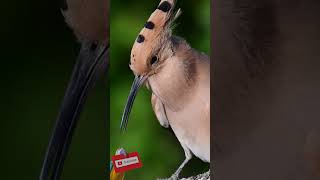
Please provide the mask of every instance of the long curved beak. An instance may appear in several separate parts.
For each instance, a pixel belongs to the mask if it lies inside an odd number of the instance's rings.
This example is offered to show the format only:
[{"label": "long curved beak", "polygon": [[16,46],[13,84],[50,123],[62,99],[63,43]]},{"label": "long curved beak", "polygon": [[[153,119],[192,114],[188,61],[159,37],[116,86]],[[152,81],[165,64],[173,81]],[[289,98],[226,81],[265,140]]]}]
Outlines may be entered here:
[{"label": "long curved beak", "polygon": [[136,96],[138,91],[141,86],[145,81],[147,78],[147,76],[139,75],[141,76],[135,76],[135,78],[132,85],[124,110],[122,117],[121,123],[120,127],[121,131],[125,131],[127,127],[129,116],[130,113]]},{"label": "long curved beak", "polygon": [[99,76],[103,75],[107,70],[109,45],[102,44],[94,45],[88,42],[83,42],[76,63],[74,67],[72,76],[65,94],[57,119],[54,130],[49,143],[39,179],[42,180],[58,180],[60,177],[67,152],[72,139],[73,132],[79,118],[79,115],[85,102],[86,97],[90,88],[94,85]]}]

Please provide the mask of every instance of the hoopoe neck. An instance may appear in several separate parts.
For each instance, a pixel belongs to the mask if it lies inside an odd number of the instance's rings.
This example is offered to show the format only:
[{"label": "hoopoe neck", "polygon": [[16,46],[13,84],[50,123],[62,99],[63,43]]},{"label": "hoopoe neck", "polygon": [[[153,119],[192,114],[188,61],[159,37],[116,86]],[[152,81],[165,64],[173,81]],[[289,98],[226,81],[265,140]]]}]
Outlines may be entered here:
[{"label": "hoopoe neck", "polygon": [[184,40],[177,37],[173,37],[172,42],[174,50],[174,55],[165,61],[162,69],[157,73],[150,77],[149,76],[148,82],[153,93],[169,108],[174,111],[178,111],[183,108],[183,106],[187,104],[189,100],[192,95],[193,89],[197,88],[196,87],[197,81],[197,69],[198,53],[187,44]]}]

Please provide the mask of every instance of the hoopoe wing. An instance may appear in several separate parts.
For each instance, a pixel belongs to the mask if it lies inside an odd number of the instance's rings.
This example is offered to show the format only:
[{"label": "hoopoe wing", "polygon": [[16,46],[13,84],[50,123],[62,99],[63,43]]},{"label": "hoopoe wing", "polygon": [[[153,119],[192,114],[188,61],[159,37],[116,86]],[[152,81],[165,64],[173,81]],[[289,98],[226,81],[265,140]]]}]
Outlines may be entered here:
[{"label": "hoopoe wing", "polygon": [[169,126],[169,122],[166,114],[165,108],[162,102],[153,94],[152,93],[151,101],[154,112],[158,120],[161,125],[162,126],[166,128],[170,127]]}]

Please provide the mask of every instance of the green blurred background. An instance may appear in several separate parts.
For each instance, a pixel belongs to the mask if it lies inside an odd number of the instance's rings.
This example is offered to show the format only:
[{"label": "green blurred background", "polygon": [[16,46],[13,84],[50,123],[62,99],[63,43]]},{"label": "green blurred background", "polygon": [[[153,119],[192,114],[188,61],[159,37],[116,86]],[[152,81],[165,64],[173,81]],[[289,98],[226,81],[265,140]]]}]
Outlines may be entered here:
[{"label": "green blurred background", "polygon": [[[139,151],[143,165],[141,169],[130,171],[126,174],[126,179],[131,180],[149,180],[161,177],[169,177],[178,167],[184,159],[184,152],[178,141],[170,130],[161,127],[152,111],[150,99],[150,92],[145,88],[140,89],[136,99],[131,113],[127,131],[125,134],[121,134],[119,128],[123,109],[134,77],[128,65],[130,58],[130,52],[132,45],[143,26],[160,1],[158,0],[139,0],[111,0],[111,14],[110,18],[111,26],[111,40],[110,79],[111,89],[110,93],[111,131],[111,140],[110,157],[114,154],[117,148],[124,147],[128,152]],[[177,26],[174,30],[174,34],[183,37],[190,43],[192,47],[204,52],[210,55],[210,0],[180,0],[176,7],[182,8],[182,14],[176,22]],[[210,167],[196,158],[194,158],[191,162],[187,164],[181,175],[188,176],[207,171]]]},{"label": "green blurred background", "polygon": [[[0,109],[0,180],[34,180],[38,179],[42,162],[46,149],[58,112],[79,48],[79,44],[71,31],[66,25],[60,11],[59,1],[45,0],[37,0],[25,1],[12,0],[1,2],[0,9],[0,36],[1,67],[0,76],[1,80],[0,91],[1,96]],[[79,179],[84,180],[93,179],[107,179],[109,166],[107,137],[107,100],[108,92],[105,77],[97,85],[91,92],[89,96],[74,136],[70,151],[67,157],[62,179],[67,180]]]}]

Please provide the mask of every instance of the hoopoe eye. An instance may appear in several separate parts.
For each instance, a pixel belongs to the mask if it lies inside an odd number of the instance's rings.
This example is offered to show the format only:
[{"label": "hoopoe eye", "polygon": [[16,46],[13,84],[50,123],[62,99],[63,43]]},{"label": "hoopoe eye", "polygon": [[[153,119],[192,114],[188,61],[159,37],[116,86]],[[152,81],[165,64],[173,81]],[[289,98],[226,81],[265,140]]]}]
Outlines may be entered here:
[{"label": "hoopoe eye", "polygon": [[158,59],[158,57],[157,56],[153,56],[151,59],[150,64],[153,65],[156,63],[157,63]]}]

